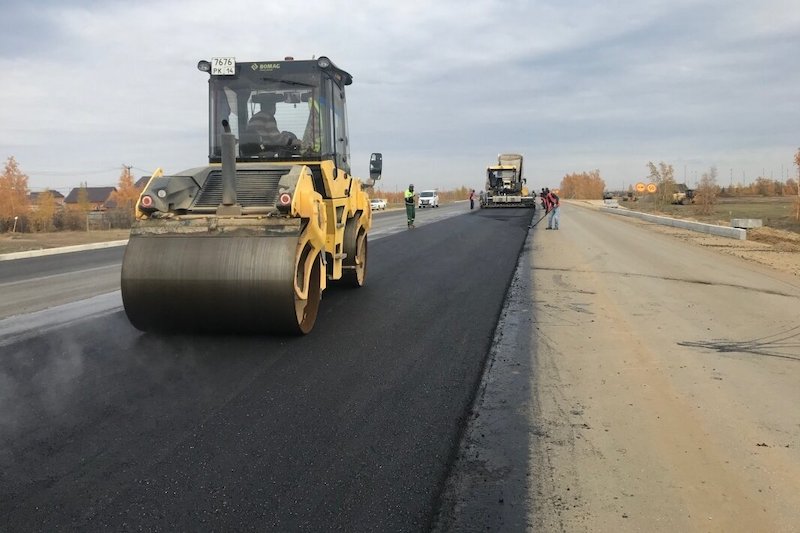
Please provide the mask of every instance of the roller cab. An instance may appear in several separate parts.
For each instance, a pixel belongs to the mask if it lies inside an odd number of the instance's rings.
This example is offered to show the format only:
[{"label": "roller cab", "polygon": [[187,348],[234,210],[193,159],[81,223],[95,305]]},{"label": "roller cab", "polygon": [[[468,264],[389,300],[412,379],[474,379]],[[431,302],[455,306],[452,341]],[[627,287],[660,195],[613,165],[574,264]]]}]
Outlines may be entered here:
[{"label": "roller cab", "polygon": [[143,331],[180,332],[230,332],[304,334],[314,328],[322,293],[330,282],[359,288],[365,283],[367,260],[367,236],[372,222],[367,190],[381,177],[382,154],[372,154],[369,179],[364,183],[351,175],[346,115],[345,88],[353,78],[324,57],[317,60],[238,63],[231,57],[199,62],[198,69],[209,73],[209,165],[167,176],[156,170],[140,196],[122,268],[121,290],[125,311],[132,324]]}]

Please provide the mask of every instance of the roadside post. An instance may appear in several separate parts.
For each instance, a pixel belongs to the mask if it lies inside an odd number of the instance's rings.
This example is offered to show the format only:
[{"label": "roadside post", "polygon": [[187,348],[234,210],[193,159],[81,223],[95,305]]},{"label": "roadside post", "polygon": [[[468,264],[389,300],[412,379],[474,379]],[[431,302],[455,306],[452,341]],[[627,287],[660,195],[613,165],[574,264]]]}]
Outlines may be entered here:
[{"label": "roadside post", "polygon": [[[657,188],[656,184],[652,183],[648,183],[646,186],[646,192],[651,195],[653,195],[657,192]],[[653,212],[655,215],[656,208],[655,204],[656,202],[654,197],[653,200]]]}]

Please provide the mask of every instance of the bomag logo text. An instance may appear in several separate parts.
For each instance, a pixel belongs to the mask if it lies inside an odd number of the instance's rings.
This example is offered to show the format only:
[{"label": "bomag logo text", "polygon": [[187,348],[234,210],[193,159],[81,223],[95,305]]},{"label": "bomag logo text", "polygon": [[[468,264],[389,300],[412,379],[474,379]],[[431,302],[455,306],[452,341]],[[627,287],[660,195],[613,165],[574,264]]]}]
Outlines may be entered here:
[{"label": "bomag logo text", "polygon": [[254,71],[269,71],[276,70],[280,68],[280,63],[263,63],[259,64],[255,63],[250,67]]}]

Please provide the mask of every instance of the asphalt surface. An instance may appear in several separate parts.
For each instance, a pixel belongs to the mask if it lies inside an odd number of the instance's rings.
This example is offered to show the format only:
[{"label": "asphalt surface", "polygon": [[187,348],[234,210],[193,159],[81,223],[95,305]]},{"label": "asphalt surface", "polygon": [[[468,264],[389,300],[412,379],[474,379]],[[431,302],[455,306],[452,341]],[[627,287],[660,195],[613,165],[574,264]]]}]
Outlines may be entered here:
[{"label": "asphalt surface", "polygon": [[99,295],[119,288],[120,269],[124,247],[119,247],[43,256],[7,261],[0,261],[0,292],[4,295],[0,302],[0,319],[41,310],[78,299]]},{"label": "asphalt surface", "polygon": [[[429,529],[477,387],[498,317],[533,215],[526,209],[477,211],[386,236],[370,244],[367,286],[358,290],[326,290],[314,332],[302,338],[250,337],[168,337],[140,334],[119,310],[50,330],[46,334],[0,346],[0,530],[279,530],[416,531]],[[196,309],[198,321],[214,321],[214,309]]]}]

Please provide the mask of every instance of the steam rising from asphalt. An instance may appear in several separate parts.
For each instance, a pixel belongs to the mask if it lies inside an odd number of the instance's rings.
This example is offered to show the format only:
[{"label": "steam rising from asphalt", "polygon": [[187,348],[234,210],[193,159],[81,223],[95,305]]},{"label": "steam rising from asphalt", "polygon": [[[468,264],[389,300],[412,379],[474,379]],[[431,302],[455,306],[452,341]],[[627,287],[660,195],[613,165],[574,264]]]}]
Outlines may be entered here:
[{"label": "steam rising from asphalt", "polygon": [[[71,333],[69,325],[123,308],[119,290],[87,299],[24,315],[20,315],[0,320],[0,439],[6,440],[16,433],[20,423],[45,413],[52,415],[60,413],[74,390],[76,380],[84,371],[85,346]],[[58,329],[64,329],[57,335],[52,333]]]}]

